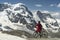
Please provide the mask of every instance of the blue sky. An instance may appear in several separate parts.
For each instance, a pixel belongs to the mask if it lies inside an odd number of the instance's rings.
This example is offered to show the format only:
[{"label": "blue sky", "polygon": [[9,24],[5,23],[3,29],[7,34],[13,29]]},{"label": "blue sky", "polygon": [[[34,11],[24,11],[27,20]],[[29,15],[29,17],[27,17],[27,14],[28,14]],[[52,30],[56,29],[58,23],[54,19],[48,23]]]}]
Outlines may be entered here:
[{"label": "blue sky", "polygon": [[45,10],[58,12],[60,11],[60,0],[0,0],[0,3],[8,2],[9,3],[20,3],[18,2],[26,4],[27,7],[31,10]]}]

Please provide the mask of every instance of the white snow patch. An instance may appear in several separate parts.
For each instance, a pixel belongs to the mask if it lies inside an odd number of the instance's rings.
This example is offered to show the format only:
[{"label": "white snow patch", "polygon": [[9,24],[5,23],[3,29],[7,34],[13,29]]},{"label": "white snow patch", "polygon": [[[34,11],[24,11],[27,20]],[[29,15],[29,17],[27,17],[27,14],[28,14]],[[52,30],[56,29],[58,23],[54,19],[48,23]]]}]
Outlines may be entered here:
[{"label": "white snow patch", "polygon": [[46,22],[51,23],[53,22],[54,24],[56,21],[54,19],[50,18],[47,17],[47,18]]}]

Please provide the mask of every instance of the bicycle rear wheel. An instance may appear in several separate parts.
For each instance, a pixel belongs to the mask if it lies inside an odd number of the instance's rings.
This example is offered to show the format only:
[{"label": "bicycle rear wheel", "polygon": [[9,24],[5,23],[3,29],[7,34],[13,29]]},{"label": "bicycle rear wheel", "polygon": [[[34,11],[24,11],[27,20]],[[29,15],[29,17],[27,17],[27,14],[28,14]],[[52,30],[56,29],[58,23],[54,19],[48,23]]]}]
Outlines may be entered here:
[{"label": "bicycle rear wheel", "polygon": [[33,33],[33,34],[36,39],[38,37],[38,33],[36,32]]}]

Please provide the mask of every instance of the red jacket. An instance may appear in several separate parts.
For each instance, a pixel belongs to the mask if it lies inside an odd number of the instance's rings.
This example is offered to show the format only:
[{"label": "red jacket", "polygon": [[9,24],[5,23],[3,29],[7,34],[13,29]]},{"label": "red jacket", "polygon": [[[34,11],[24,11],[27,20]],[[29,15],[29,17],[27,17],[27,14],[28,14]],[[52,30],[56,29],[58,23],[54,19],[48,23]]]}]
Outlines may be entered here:
[{"label": "red jacket", "polygon": [[36,30],[37,28],[36,32],[41,32],[42,28],[42,26],[39,22],[37,25],[36,23]]}]

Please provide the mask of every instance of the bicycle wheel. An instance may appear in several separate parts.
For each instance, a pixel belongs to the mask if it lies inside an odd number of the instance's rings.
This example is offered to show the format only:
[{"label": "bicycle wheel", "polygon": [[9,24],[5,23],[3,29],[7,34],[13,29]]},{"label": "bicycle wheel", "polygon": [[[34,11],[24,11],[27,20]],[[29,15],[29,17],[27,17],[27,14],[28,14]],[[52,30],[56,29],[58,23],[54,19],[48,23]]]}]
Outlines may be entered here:
[{"label": "bicycle wheel", "polygon": [[38,33],[36,32],[33,33],[33,34],[36,39],[38,37]]},{"label": "bicycle wheel", "polygon": [[44,28],[42,31],[42,37],[48,38],[46,37],[48,37],[48,33]]}]

